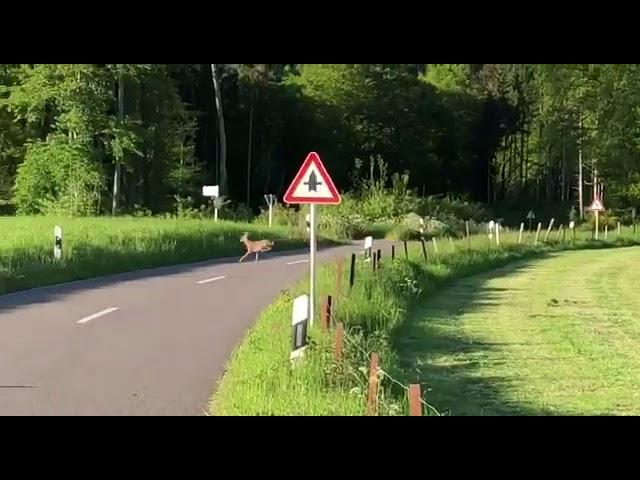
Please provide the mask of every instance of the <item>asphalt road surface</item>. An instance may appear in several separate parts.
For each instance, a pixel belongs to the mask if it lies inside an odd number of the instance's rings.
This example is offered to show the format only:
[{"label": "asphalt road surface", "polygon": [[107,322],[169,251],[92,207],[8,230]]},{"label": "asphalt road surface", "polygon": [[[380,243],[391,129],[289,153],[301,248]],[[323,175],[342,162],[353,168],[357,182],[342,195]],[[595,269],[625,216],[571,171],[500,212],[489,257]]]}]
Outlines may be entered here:
[{"label": "asphalt road surface", "polygon": [[[238,264],[236,259],[214,261],[195,265],[171,267],[114,276],[45,288],[0,297],[0,415],[91,415],[110,416],[133,415],[201,415],[205,413],[210,396],[233,350],[256,320],[258,315],[283,290],[308,273],[308,253],[297,251],[262,255],[261,261]],[[348,246],[321,250],[317,256],[321,262],[359,250],[362,246]]]}]

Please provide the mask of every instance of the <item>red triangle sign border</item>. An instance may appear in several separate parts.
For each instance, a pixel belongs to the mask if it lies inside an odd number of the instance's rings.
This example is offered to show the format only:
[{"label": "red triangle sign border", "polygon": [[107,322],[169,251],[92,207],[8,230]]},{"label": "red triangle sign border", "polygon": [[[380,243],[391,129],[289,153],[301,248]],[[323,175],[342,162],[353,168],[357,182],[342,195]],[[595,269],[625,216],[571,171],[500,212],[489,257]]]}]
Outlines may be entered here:
[{"label": "red triangle sign border", "polygon": [[[288,204],[314,204],[337,205],[341,203],[341,197],[325,167],[320,158],[319,154],[315,152],[310,152],[296,175],[283,198],[284,202]],[[312,166],[316,167],[327,187],[331,195],[331,198],[306,197],[294,196],[295,191],[303,181],[308,171]]]},{"label": "red triangle sign border", "polygon": [[589,209],[592,211],[605,211],[604,206],[600,200],[596,198],[591,205]]}]

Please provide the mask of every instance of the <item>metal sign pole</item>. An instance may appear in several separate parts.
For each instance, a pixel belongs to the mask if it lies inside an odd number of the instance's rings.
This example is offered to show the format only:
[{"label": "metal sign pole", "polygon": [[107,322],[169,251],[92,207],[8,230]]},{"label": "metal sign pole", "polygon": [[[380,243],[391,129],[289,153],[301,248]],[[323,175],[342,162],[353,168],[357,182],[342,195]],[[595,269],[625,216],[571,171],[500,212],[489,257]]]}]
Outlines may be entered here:
[{"label": "metal sign pole", "polygon": [[310,209],[310,285],[309,319],[311,327],[313,326],[315,318],[315,302],[316,298],[315,294],[316,286],[316,280],[315,261],[317,244],[316,243],[316,204],[311,204]]},{"label": "metal sign pole", "polygon": [[273,225],[273,203],[270,203],[269,206],[269,227],[272,227]]},{"label": "metal sign pole", "polygon": [[336,205],[341,202],[341,197],[320,158],[316,152],[311,152],[308,156],[289,187],[283,198],[284,202],[288,204],[310,205],[310,213],[308,217],[308,222],[310,250],[310,280],[309,323],[312,327],[315,320],[316,302],[316,261],[317,239],[317,204]]}]

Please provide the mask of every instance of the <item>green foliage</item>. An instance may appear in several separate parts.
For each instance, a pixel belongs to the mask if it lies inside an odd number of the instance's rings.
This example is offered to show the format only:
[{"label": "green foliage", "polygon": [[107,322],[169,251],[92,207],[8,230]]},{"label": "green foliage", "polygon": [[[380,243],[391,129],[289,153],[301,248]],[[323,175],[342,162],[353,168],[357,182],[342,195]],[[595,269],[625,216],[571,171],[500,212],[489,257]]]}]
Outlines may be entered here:
[{"label": "green foliage", "polygon": [[[102,184],[108,185],[114,168],[102,168],[109,163],[123,165],[123,184],[136,185],[138,189],[128,188],[123,192],[124,199],[131,205],[144,205],[153,208],[166,208],[173,193],[193,194],[199,185],[200,166],[195,154],[194,141],[196,125],[193,115],[188,112],[166,65],[136,64],[25,64],[13,69],[12,81],[2,80],[9,85],[0,113],[0,124],[7,116],[12,127],[20,125],[27,135],[6,142],[6,135],[0,136],[0,170],[9,168],[3,158],[19,163],[28,158],[28,152],[22,158],[25,142],[51,144],[50,153],[62,152],[58,145],[63,137],[84,151],[82,155],[66,156],[63,161],[67,163],[72,158],[82,159],[76,168],[80,171],[100,172]],[[46,198],[34,198],[32,202],[43,204],[57,201],[63,197],[50,195]],[[46,210],[73,211],[74,207],[65,204],[51,205]],[[81,208],[77,211],[100,211],[92,206],[89,210]],[[19,211],[35,211],[32,206]],[[47,192],[36,188],[32,193]],[[25,204],[26,200],[22,194],[20,203]]]},{"label": "green foliage", "polygon": [[[258,207],[266,190],[280,195],[311,146],[320,152],[342,193],[355,191],[361,211],[345,202],[343,218],[355,215],[387,223],[410,211],[446,222],[444,214],[431,212],[429,205],[416,206],[416,196],[448,194],[494,205],[577,204],[578,159],[582,157],[586,203],[594,194],[593,180],[604,183],[607,206],[623,208],[640,205],[640,94],[640,66],[628,64],[429,64],[422,75],[414,64],[220,64],[228,156],[229,196]],[[128,212],[137,204],[156,212],[173,210],[173,195],[196,197],[203,182],[220,182],[217,117],[212,97],[210,64],[0,64],[0,197],[8,198],[29,143],[48,142],[51,135],[91,146],[91,161],[100,165],[104,184],[112,188],[115,165],[122,165],[121,212]],[[371,158],[384,158],[387,170],[398,174],[382,180],[379,170],[373,180],[368,169]],[[350,158],[364,159],[360,178],[352,176]],[[450,212],[457,219],[476,218],[476,212]],[[380,194],[380,181],[385,189],[398,187],[407,193]],[[110,206],[109,190],[103,192],[102,211]]]},{"label": "green foliage", "polygon": [[25,161],[19,168],[16,182],[14,200],[19,214],[91,215],[98,212],[102,190],[102,178],[99,166],[92,162],[90,149],[81,145],[66,143],[64,139],[57,138],[47,143],[35,143],[28,146]]},{"label": "green foliage", "polygon": [[[288,227],[303,227],[304,220],[296,209],[292,207],[278,203],[273,208],[273,224]],[[256,223],[264,224],[268,224],[269,220],[269,209],[262,207],[260,213],[256,219]]]}]

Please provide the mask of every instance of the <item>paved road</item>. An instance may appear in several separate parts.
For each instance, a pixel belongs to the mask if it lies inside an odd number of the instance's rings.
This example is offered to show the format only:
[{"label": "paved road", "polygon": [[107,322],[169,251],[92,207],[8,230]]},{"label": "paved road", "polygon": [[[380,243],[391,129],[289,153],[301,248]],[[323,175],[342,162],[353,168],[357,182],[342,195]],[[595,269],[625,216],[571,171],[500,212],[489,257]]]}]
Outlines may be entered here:
[{"label": "paved road", "polygon": [[[167,268],[86,281],[0,297],[0,415],[199,415],[204,413],[210,396],[233,350],[260,313],[280,292],[308,273],[307,255],[304,251],[265,255],[260,262],[239,264],[231,260]],[[319,260],[325,260],[347,254],[362,247],[348,246],[319,251]]]}]

